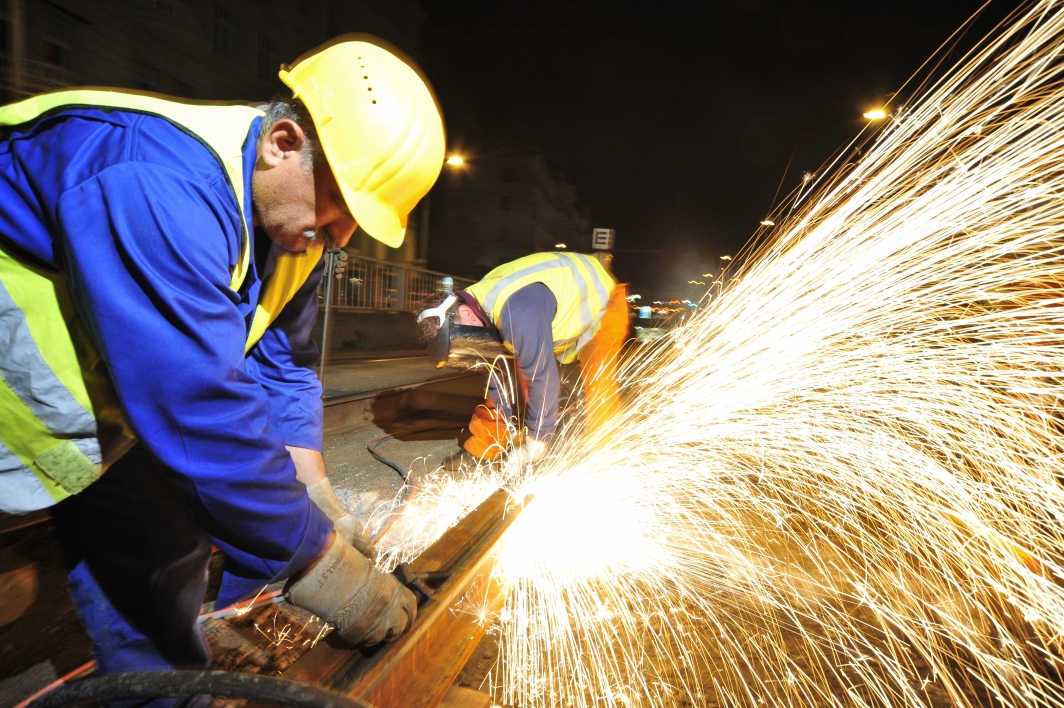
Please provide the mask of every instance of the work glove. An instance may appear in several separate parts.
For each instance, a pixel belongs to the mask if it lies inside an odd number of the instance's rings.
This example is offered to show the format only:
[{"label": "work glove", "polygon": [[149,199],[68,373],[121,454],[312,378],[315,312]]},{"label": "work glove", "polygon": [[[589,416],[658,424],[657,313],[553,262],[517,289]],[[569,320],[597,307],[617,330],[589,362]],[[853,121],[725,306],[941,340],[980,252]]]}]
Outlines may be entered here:
[{"label": "work glove", "polygon": [[511,451],[508,455],[506,463],[506,467],[517,470],[521,469],[542,459],[547,454],[548,444],[530,437],[526,437],[523,445]]},{"label": "work glove", "polygon": [[334,625],[340,637],[353,645],[373,646],[384,641],[395,641],[413,622],[417,614],[417,602],[413,593],[401,584],[394,576],[380,572],[370,561],[339,536],[334,534],[330,545],[323,556],[299,576],[290,580],[285,589],[285,598],[291,603],[308,610]]},{"label": "work glove", "polygon": [[317,507],[327,515],[333,522],[335,532],[347,541],[360,553],[370,559],[376,559],[376,549],[369,538],[363,532],[363,526],[357,518],[343,507],[329,481],[327,477],[306,487],[308,494]]}]

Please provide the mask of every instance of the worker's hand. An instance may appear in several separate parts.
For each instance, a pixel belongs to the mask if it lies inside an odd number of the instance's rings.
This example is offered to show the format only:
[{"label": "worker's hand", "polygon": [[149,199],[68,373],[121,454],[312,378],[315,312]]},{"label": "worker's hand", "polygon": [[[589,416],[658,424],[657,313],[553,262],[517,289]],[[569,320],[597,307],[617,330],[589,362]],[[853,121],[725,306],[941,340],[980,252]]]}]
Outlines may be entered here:
[{"label": "worker's hand", "polygon": [[360,553],[372,561],[377,561],[377,550],[371,540],[363,531],[363,523],[350,513],[345,513],[342,517],[334,520],[334,531],[348,542]]},{"label": "worker's hand", "polygon": [[314,483],[307,486],[307,492],[313,502],[333,521],[335,532],[346,540],[363,555],[372,560],[376,559],[376,550],[369,538],[364,534],[362,523],[342,506],[328,478],[325,477]]},{"label": "worker's hand", "polygon": [[539,461],[545,456],[548,448],[548,444],[530,437],[526,437],[523,445],[511,451],[508,455],[506,465],[515,468],[522,468]]},{"label": "worker's hand", "polygon": [[285,598],[293,604],[311,611],[335,625],[339,636],[353,645],[373,646],[384,641],[394,641],[412,624],[417,614],[417,602],[415,596],[392,575],[380,572],[370,561],[336,534],[323,556],[299,576],[290,580],[285,589]]}]

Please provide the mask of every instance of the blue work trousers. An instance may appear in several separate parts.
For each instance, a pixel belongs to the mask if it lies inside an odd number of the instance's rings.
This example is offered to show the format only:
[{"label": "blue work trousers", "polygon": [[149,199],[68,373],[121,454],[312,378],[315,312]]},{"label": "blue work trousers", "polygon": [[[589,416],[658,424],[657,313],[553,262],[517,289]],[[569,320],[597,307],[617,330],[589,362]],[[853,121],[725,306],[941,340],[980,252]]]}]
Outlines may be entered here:
[{"label": "blue work trousers", "polygon": [[[210,665],[210,653],[197,621],[205,591],[211,544],[146,451],[138,444],[88,488],[56,505],[53,511],[69,572],[68,585],[71,598],[90,636],[99,671],[106,674],[179,668],[204,669]],[[150,704],[154,707],[174,704],[174,700]]]}]

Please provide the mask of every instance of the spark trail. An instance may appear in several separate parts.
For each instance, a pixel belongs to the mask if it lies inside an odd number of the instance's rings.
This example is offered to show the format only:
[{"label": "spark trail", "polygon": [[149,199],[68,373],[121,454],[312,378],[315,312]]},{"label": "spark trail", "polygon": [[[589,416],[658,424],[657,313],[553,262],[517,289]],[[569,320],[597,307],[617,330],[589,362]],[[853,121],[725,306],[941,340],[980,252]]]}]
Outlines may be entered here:
[{"label": "spark trail", "polygon": [[773,214],[774,239],[748,249],[727,282],[700,313],[621,371],[628,403],[609,431],[596,435],[569,428],[535,470],[483,469],[465,479],[432,478],[385,543],[393,560],[412,556],[498,485],[537,497],[509,531],[499,571],[513,590],[497,622],[502,654],[494,688],[499,701],[522,706],[794,705],[867,706],[938,705],[1064,706],[1059,667],[1064,635],[1064,447],[1060,409],[1064,387],[1064,12],[1059,2],[1042,1],[1014,16],[919,97],[896,109],[888,124],[864,145],[863,156],[804,195],[796,211]]}]

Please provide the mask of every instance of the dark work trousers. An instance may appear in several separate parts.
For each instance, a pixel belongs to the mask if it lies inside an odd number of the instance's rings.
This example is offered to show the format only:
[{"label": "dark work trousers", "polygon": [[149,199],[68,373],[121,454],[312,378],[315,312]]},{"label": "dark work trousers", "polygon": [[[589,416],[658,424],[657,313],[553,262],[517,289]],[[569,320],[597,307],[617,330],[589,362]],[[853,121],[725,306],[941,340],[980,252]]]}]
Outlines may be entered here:
[{"label": "dark work trousers", "polygon": [[143,447],[138,444],[84,491],[57,504],[53,510],[68,568],[70,595],[90,635],[99,669],[105,674],[178,668],[201,669],[209,667],[210,654],[197,621],[206,586],[206,572],[212,546]]}]

